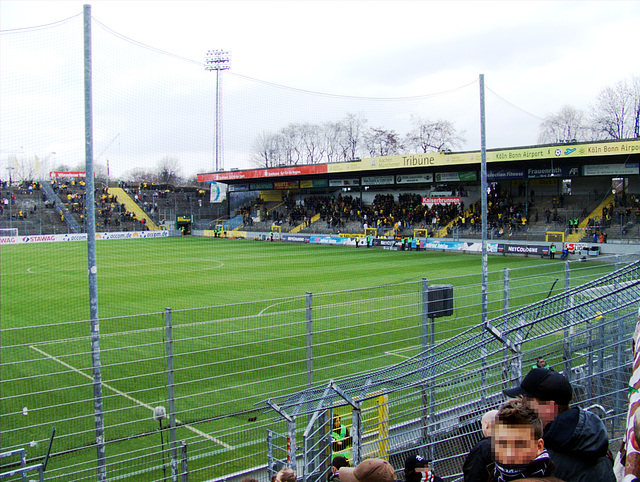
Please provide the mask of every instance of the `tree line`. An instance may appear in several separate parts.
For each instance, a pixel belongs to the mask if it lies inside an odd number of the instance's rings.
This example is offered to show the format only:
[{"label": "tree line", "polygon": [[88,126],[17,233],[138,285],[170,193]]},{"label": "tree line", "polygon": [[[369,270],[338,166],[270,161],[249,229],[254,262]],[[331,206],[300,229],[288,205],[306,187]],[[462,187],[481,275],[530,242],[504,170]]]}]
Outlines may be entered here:
[{"label": "tree line", "polygon": [[621,139],[640,138],[640,76],[631,76],[631,78],[622,80],[611,86],[603,88],[598,94],[594,102],[585,110],[569,105],[563,106],[558,112],[547,115],[541,124],[538,139],[538,143],[556,143]]},{"label": "tree line", "polygon": [[403,136],[394,130],[368,126],[368,121],[361,115],[349,114],[343,119],[336,122],[326,122],[321,124],[303,123],[291,123],[276,132],[264,132],[254,141],[252,161],[259,167],[270,167],[341,162],[349,161],[357,158],[395,155],[399,154],[450,150],[465,145],[464,131],[458,131],[452,122],[445,120],[434,121],[411,115],[412,129]]}]

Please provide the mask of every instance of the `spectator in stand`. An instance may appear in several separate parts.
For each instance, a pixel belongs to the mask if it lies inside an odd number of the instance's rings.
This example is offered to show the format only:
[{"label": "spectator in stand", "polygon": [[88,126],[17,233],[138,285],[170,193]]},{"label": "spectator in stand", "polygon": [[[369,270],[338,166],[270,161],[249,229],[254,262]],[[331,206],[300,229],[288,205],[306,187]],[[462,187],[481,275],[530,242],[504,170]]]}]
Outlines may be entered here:
[{"label": "spectator in stand", "polygon": [[615,482],[607,432],[602,420],[596,415],[580,408],[570,408],[573,390],[569,381],[559,373],[542,368],[534,368],[526,375],[519,386],[512,389],[504,390],[504,394],[510,397],[522,396],[526,404],[536,411],[544,426],[543,440],[544,444],[556,466],[556,475],[567,482]]},{"label": "spectator in stand", "polygon": [[342,452],[348,459],[350,455],[349,451],[343,452],[351,446],[352,442],[351,438],[349,434],[348,428],[341,423],[341,417],[338,415],[334,415],[333,422],[332,432],[333,444],[333,448],[332,446],[334,452]]},{"label": "spectator in stand", "polygon": [[395,472],[393,468],[387,461],[377,458],[373,458],[364,461],[354,468],[348,467],[339,468],[339,475],[341,482],[395,482]]},{"label": "spectator in stand", "polygon": [[348,461],[345,457],[341,456],[337,456],[333,458],[331,468],[331,472],[328,478],[328,482],[340,482],[339,471],[342,467],[349,467],[350,465]]},{"label": "spectator in stand", "polygon": [[275,477],[275,481],[278,482],[295,482],[297,481],[297,477],[295,472],[290,468],[284,468],[278,472]]},{"label": "spectator in stand", "polygon": [[526,480],[563,482],[554,476],[555,466],[547,451],[542,437],[543,431],[542,422],[535,411],[521,398],[506,401],[498,413],[492,439],[495,462],[489,478],[490,482],[505,482]]},{"label": "spectator in stand", "polygon": [[430,461],[419,455],[410,455],[405,462],[405,482],[443,482],[442,479],[434,474],[430,466]]},{"label": "spectator in stand", "polygon": [[490,410],[483,415],[481,422],[483,437],[472,449],[467,456],[463,465],[464,482],[488,482],[490,474],[488,468],[494,461],[491,438],[498,410]]}]

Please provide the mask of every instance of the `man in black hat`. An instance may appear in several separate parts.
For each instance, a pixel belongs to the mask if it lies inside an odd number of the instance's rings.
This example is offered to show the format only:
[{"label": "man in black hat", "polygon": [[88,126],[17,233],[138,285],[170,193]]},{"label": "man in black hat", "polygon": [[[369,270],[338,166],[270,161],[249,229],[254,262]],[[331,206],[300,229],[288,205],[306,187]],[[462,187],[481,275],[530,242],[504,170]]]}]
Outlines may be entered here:
[{"label": "man in black hat", "polygon": [[442,479],[434,474],[432,469],[429,464],[431,462],[419,455],[410,455],[405,461],[405,482],[443,482]]},{"label": "man in black hat", "polygon": [[603,421],[596,415],[578,408],[570,408],[573,391],[570,383],[562,374],[542,368],[535,368],[528,373],[518,387],[504,390],[504,394],[511,398],[522,397],[530,407],[536,411],[544,426],[543,441],[556,467],[555,475],[567,482],[615,482],[612,461],[610,457],[608,437]]}]

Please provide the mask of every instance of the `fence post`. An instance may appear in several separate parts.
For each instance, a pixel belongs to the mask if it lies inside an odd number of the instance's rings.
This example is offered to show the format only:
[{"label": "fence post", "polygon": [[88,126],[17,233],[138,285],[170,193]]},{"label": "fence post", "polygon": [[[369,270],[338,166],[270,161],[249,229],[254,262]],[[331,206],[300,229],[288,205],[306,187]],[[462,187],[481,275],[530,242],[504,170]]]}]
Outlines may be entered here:
[{"label": "fence post", "polygon": [[[428,291],[428,279],[424,278],[422,280],[422,366],[425,378],[427,378],[426,368],[429,366],[429,314]],[[428,440],[428,428],[430,417],[430,410],[429,397],[426,382],[421,385],[422,411],[422,426],[423,440]]]},{"label": "fence post", "polygon": [[[569,310],[571,301],[568,297],[565,297],[565,306],[566,310],[563,316],[564,332],[563,351],[564,365],[563,369],[565,377],[571,382],[572,377],[572,358],[573,354],[572,341],[572,331],[569,326],[570,322],[568,308]],[[566,260],[564,268],[564,285],[565,293],[569,291],[570,287],[570,261]]]},{"label": "fence post", "polygon": [[[313,385],[313,310],[312,293],[307,291],[306,296],[306,346],[307,368],[307,386],[310,390]],[[310,443],[312,453],[309,454],[312,461],[315,461],[315,434],[311,434],[311,440],[304,439],[304,456],[307,457],[307,443]],[[303,480],[306,482],[305,470],[307,472],[307,461],[305,460],[303,471]],[[313,466],[312,468],[310,473],[313,473]]]},{"label": "fence post", "polygon": [[287,458],[291,468],[294,472],[297,470],[296,447],[296,424],[295,417],[292,417],[292,419],[288,421],[287,447]]},{"label": "fence post", "polygon": [[[509,311],[509,301],[510,289],[509,268],[505,268],[503,272],[503,315],[508,315]],[[508,389],[507,383],[508,373],[509,349],[504,345],[503,352],[503,389]],[[510,318],[505,317],[505,324],[504,331],[508,331],[509,327],[508,323]]]},{"label": "fence post", "polygon": [[271,480],[275,474],[274,468],[273,445],[273,431],[267,428],[267,459],[268,465],[267,469],[268,473],[268,479]]},{"label": "fence post", "polygon": [[188,464],[187,453],[187,445],[185,441],[181,441],[181,458],[182,478],[182,482],[188,482],[188,467],[187,462]]},{"label": "fence post", "polygon": [[352,424],[351,431],[352,441],[352,445],[353,467],[357,466],[361,461],[361,441],[362,432],[361,409],[359,404],[358,407],[352,407]]},{"label": "fence post", "polygon": [[[615,405],[615,413],[618,414],[626,412],[624,408],[627,401],[628,385],[628,381],[625,377],[624,370],[619,369],[615,371],[617,384],[616,388]],[[623,367],[624,353],[624,345],[618,339],[616,346],[616,367]],[[619,312],[615,314],[618,318],[618,322],[617,333],[624,333],[624,318]],[[620,287],[618,275],[614,280],[614,287],[616,290]],[[616,272],[620,267],[620,256],[616,254]],[[612,433],[615,433],[617,417],[614,417],[612,423]],[[615,306],[619,306],[618,300],[618,296],[616,296]]]},{"label": "fence post", "polygon": [[312,309],[313,305],[312,300],[312,293],[307,291],[306,296],[306,346],[307,368],[307,387],[312,389],[313,381],[313,320]]},{"label": "fence post", "polygon": [[176,434],[175,409],[174,378],[174,364],[172,330],[172,313],[171,308],[165,308],[166,350],[167,376],[167,393],[169,413],[170,435],[171,469],[173,482],[178,482],[178,454]]}]

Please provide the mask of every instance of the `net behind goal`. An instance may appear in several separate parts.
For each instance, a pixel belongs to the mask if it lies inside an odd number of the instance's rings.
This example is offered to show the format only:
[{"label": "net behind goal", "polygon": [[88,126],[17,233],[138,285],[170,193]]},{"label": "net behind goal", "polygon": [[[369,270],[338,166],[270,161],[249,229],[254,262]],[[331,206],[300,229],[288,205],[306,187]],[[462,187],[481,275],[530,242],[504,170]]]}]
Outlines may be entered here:
[{"label": "net behind goal", "polygon": [[0,228],[0,237],[8,237],[12,236],[15,237],[19,236],[18,229],[16,228]]}]

